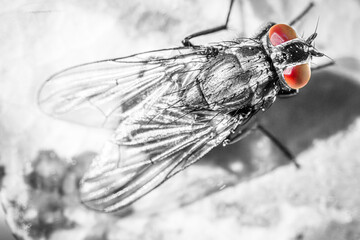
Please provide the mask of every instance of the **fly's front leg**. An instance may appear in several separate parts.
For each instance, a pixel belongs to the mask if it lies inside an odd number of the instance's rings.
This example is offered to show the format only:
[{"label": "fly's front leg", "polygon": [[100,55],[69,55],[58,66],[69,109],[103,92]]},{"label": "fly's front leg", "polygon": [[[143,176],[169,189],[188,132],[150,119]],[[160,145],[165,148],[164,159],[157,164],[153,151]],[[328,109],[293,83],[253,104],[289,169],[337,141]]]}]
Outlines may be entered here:
[{"label": "fly's front leg", "polygon": [[217,32],[222,30],[226,30],[228,26],[229,18],[232,10],[233,4],[235,0],[230,0],[230,4],[229,9],[227,15],[225,24],[224,24],[220,26],[208,29],[194,33],[184,38],[184,40],[182,40],[182,44],[185,46],[195,46],[189,41],[193,38],[209,34]]},{"label": "fly's front leg", "polygon": [[260,30],[255,36],[255,37],[253,38],[258,39],[260,40],[266,33],[267,35],[267,33],[274,24],[275,26],[275,23],[274,22],[271,22],[267,23],[264,27],[263,26]]},{"label": "fly's front leg", "polygon": [[[303,18],[311,9],[314,5],[314,4],[315,3],[311,2],[296,18],[289,23],[290,26],[293,25]],[[254,38],[259,39],[261,39],[270,29],[276,23],[270,22],[269,22],[256,34]]]},{"label": "fly's front leg", "polygon": [[314,8],[314,2],[310,2],[310,3],[296,18],[292,20],[289,24],[291,26],[295,24],[299,21],[310,11],[313,6]]},{"label": "fly's front leg", "polygon": [[335,64],[335,61],[331,59],[331,61],[327,63],[320,65],[316,65],[318,66],[311,67],[311,71],[316,71],[322,69],[326,67],[328,67]]},{"label": "fly's front leg", "polygon": [[277,95],[278,96],[281,98],[285,98],[295,96],[299,93],[299,90],[297,89],[292,89],[288,90],[280,90]]}]

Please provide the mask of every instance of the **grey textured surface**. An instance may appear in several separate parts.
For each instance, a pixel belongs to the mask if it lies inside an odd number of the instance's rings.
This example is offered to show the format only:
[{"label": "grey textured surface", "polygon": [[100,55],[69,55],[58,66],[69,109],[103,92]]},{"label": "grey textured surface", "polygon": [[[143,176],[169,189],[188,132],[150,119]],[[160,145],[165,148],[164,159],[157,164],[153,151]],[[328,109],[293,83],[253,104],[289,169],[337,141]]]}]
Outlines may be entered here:
[{"label": "grey textured surface", "polygon": [[[316,1],[316,7],[306,19],[297,26],[298,33],[308,36],[313,32],[318,16],[320,21],[316,43],[317,47],[338,61],[338,65],[315,75],[299,97],[279,101],[266,113],[263,120],[296,154],[303,168],[297,172],[291,164],[264,176],[245,182],[241,181],[268,171],[272,168],[287,163],[266,138],[256,134],[236,145],[218,149],[158,191],[134,206],[133,212],[124,213],[124,218],[106,216],[90,212],[80,206],[76,199],[69,197],[76,188],[65,187],[68,191],[61,200],[65,207],[65,218],[75,222],[76,227],[69,229],[70,224],[56,225],[61,230],[52,232],[51,239],[109,239],[221,239],[359,239],[360,233],[359,197],[360,139],[359,110],[360,72],[359,68],[360,48],[357,42],[360,37],[359,1]],[[54,72],[79,63],[120,56],[148,50],[177,46],[185,35],[221,23],[225,17],[227,2],[214,0],[178,1],[152,0],[148,1],[20,1],[2,2],[0,21],[1,51],[0,110],[0,142],[1,154],[0,163],[5,164],[7,172],[2,197],[6,204],[13,200],[20,205],[27,206],[37,192],[42,199],[44,191],[35,192],[24,182],[23,167],[28,175],[34,170],[33,161],[38,158],[39,149],[54,149],[65,164],[72,165],[70,158],[88,150],[98,152],[110,132],[70,124],[44,116],[38,109],[36,102],[37,91],[42,82]],[[240,35],[251,36],[261,24],[269,20],[286,23],[305,6],[305,2],[300,6],[292,1],[273,1],[259,0],[236,2],[234,14],[231,18],[230,31],[196,39],[200,43],[230,39]],[[2,220],[0,226],[0,240],[10,239]],[[72,185],[77,180],[69,177],[66,183]],[[20,216],[9,215],[9,219],[18,219]],[[25,235],[30,232],[19,229]],[[228,187],[220,191],[225,183]]]}]

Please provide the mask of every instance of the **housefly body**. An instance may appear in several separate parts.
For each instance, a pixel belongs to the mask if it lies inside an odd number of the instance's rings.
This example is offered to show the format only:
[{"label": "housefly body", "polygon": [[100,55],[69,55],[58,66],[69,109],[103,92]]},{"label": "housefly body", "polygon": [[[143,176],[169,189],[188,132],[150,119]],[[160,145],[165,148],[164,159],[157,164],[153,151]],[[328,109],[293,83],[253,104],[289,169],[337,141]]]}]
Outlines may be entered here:
[{"label": "housefly body", "polygon": [[[220,144],[226,145],[244,136],[247,131],[247,122],[261,110],[267,110],[278,96],[293,96],[309,81],[311,71],[310,64],[312,57],[324,56],[312,45],[316,32],[306,39],[298,37],[291,25],[269,23],[255,37],[238,39],[216,43],[205,46],[192,45],[190,38],[225,29],[234,0],[232,0],[225,25],[196,33],[184,39],[182,47],[146,52],[125,57],[84,64],[66,69],[54,75],[44,83],[39,94],[39,103],[44,112],[56,117],[86,124],[110,128],[114,130],[113,136],[105,145],[104,149],[95,159],[83,178],[80,191],[82,201],[88,206],[96,210],[107,212],[117,211],[137,200],[176,174],[197,161],[212,149]],[[311,5],[300,16],[310,9]]]}]

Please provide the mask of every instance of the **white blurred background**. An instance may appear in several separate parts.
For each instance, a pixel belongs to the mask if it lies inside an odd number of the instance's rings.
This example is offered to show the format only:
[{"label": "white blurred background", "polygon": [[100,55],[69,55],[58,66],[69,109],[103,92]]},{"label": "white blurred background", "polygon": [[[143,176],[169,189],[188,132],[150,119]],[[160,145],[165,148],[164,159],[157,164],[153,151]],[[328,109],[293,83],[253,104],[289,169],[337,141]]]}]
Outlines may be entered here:
[{"label": "white blurred background", "polygon": [[[0,142],[1,154],[0,163],[5,165],[8,176],[4,181],[7,186],[6,196],[10,198],[16,196],[9,189],[16,191],[17,181],[22,176],[22,168],[35,158],[39,149],[54,149],[66,159],[85,150],[98,151],[110,132],[78,126],[56,120],[43,115],[38,109],[36,95],[41,83],[56,71],[80,63],[121,56],[144,51],[179,46],[182,39],[188,34],[222,24],[226,16],[228,1],[218,0],[167,1],[163,0],[134,1],[116,0],[95,1],[81,0],[73,1],[65,0],[28,0],[1,1],[0,15],[0,56]],[[328,239],[360,239],[358,207],[359,199],[359,180],[356,174],[360,168],[360,151],[359,147],[360,127],[357,118],[360,108],[359,86],[360,36],[360,2],[355,0],[342,1],[330,0],[319,0],[309,15],[297,27],[298,33],[307,36],[313,32],[319,17],[318,37],[316,41],[316,47],[337,61],[339,65],[330,69],[332,75],[319,75],[316,79],[323,83],[309,86],[310,101],[302,107],[309,110],[310,114],[297,117],[305,118],[297,133],[291,122],[276,124],[284,108],[289,108],[285,101],[275,106],[265,123],[271,126],[283,139],[288,140],[289,147],[294,150],[304,168],[298,172],[289,166],[267,175],[259,180],[242,185],[233,190],[220,193],[235,200],[246,199],[243,211],[221,221],[214,216],[198,215],[191,208],[168,218],[178,221],[188,219],[188,224],[201,222],[209,232],[204,238],[215,232],[230,239],[238,239],[245,236],[249,239]],[[246,1],[236,1],[229,31],[195,39],[196,43],[226,40],[242,36],[251,36],[265,21],[288,22],[306,6],[307,2],[281,0],[271,1],[266,0]],[[12,238],[0,212],[0,240],[7,240]],[[254,223],[251,208],[255,208],[259,215],[268,214],[268,223]],[[185,223],[184,231],[176,237],[201,237],[201,231],[192,231]],[[194,208],[212,215],[211,202],[217,201],[210,198],[209,202]],[[324,117],[315,119],[319,125],[307,126],[306,119],[312,119],[311,115]],[[291,229],[300,229],[303,235],[290,233]],[[334,98],[336,92],[343,94],[341,99]],[[335,91],[327,96],[326,88]],[[312,109],[318,100],[323,104]],[[158,232],[166,232],[165,227]],[[302,105],[306,100],[299,100]],[[287,138],[291,133],[293,137]]]}]

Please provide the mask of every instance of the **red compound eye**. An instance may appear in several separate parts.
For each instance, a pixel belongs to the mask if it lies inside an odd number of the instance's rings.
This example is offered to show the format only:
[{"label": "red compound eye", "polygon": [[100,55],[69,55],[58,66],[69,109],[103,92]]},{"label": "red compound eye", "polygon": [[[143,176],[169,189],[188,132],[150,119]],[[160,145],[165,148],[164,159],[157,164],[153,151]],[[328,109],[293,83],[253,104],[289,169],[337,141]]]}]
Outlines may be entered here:
[{"label": "red compound eye", "polygon": [[[303,64],[291,67],[286,68],[283,72],[285,80],[288,86],[294,89],[298,89],[304,87],[308,82],[310,78],[311,74],[311,70],[309,64],[305,63],[307,64]],[[297,34],[293,28],[285,24],[276,24],[270,28],[269,33],[269,38],[272,45],[276,46],[290,40],[297,38]]]},{"label": "red compound eye", "polygon": [[311,74],[311,70],[309,64],[305,63],[306,64],[303,64],[291,67],[287,67],[283,72],[284,78],[288,86],[292,88],[293,89],[298,89],[303,87],[307,84],[310,79]]},{"label": "red compound eye", "polygon": [[294,29],[291,27],[285,24],[277,24],[273,26],[272,26],[269,31],[269,38],[271,43],[275,46],[290,40],[297,38],[297,35]]}]

